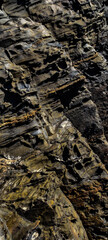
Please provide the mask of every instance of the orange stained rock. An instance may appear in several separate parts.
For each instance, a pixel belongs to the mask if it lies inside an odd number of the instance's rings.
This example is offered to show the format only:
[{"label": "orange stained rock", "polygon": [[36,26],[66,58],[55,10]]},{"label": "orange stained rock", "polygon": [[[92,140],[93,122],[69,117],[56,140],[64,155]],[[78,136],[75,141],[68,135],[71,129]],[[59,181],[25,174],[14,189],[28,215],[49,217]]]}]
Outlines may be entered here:
[{"label": "orange stained rock", "polygon": [[88,61],[92,59],[93,59],[98,56],[98,55],[97,51],[93,56],[86,58],[82,59],[78,61],[72,66],[77,67],[78,67],[80,63]]},{"label": "orange stained rock", "polygon": [[85,80],[86,78],[86,77],[82,75],[82,76],[74,81],[67,84],[62,85],[62,86],[55,89],[51,91],[47,92],[46,96],[47,95],[48,97],[48,95],[56,92],[66,88],[73,85],[78,82],[82,80]]},{"label": "orange stained rock", "polygon": [[33,230],[34,229],[40,224],[40,220],[36,220],[36,221],[33,226]]},{"label": "orange stained rock", "polygon": [[[27,114],[20,117],[18,117],[7,119],[9,120],[0,125],[0,128],[4,127],[2,126],[17,124],[15,123],[23,122],[25,120],[29,119],[31,117],[35,116],[36,112],[40,110],[42,108],[40,107],[28,113]],[[5,122],[5,119],[4,120]]]}]

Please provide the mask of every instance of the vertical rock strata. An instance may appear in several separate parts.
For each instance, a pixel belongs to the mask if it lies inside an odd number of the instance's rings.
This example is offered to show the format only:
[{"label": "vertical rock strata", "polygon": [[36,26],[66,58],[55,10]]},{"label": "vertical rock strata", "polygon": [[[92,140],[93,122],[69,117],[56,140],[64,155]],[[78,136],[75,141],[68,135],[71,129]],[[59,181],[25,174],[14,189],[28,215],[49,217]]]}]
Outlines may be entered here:
[{"label": "vertical rock strata", "polygon": [[108,114],[108,65],[107,67],[108,52],[107,1],[77,0],[2,0],[0,3],[0,240],[96,240],[107,240],[108,234],[108,226],[107,222],[108,218],[108,200],[107,196],[108,188]]}]

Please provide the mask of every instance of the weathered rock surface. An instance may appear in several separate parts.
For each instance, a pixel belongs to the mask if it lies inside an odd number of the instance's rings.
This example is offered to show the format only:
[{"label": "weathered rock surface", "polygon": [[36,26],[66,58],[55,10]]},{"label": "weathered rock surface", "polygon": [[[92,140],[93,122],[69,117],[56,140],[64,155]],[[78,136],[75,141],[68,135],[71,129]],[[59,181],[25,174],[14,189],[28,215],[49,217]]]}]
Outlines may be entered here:
[{"label": "weathered rock surface", "polygon": [[3,0],[0,4],[0,197],[0,240],[90,240],[107,240],[108,234],[108,226],[107,222],[108,218],[108,200],[107,196],[108,188],[108,98],[108,65],[107,67],[108,52],[107,1],[77,0],[26,0],[22,1],[18,0]]}]

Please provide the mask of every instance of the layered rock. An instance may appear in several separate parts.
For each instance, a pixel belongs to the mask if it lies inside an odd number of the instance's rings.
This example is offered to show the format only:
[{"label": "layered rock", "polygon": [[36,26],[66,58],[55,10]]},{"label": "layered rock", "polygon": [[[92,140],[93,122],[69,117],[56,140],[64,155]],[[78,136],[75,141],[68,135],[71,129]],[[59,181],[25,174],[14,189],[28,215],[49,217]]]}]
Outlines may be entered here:
[{"label": "layered rock", "polygon": [[107,239],[108,230],[107,225],[107,178],[108,143],[107,92],[107,28],[105,15],[102,6],[103,2],[80,0],[73,1],[65,0],[60,1],[56,0],[29,0],[22,1],[12,0],[5,0],[1,2],[0,19],[0,114],[0,170],[1,174],[0,179],[0,192],[1,196],[0,217],[0,236],[3,240],[7,239],[12,240],[55,239],[61,240],[66,239],[70,240],[85,239],[98,240]]}]

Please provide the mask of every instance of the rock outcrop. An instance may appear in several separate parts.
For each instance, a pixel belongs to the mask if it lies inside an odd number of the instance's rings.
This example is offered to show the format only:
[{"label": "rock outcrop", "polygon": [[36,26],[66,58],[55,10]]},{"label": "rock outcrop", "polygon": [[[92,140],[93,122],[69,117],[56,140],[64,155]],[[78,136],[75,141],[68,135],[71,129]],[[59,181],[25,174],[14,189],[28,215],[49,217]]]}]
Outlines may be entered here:
[{"label": "rock outcrop", "polygon": [[107,63],[108,57],[108,52],[107,1],[88,0],[3,0],[0,3],[0,174],[0,240],[90,240],[107,240],[108,232],[108,227],[107,223],[108,217],[108,200],[107,196],[108,186],[108,101],[108,67]]}]

